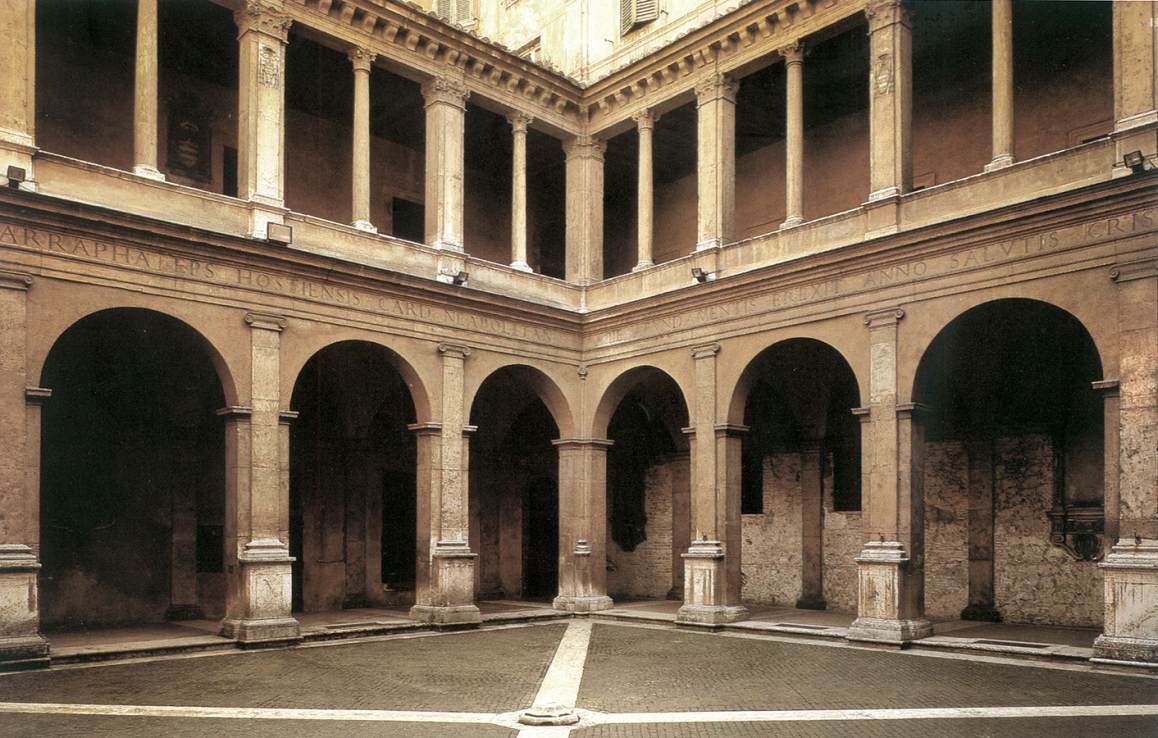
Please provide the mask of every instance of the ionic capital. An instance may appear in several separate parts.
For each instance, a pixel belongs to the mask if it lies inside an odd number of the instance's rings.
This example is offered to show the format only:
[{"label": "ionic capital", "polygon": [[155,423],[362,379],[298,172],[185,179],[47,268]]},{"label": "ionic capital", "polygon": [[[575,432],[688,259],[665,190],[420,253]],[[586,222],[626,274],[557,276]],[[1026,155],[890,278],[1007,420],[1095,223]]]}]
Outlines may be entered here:
[{"label": "ionic capital", "polygon": [[370,71],[372,63],[376,59],[377,54],[368,49],[361,47],[353,47],[347,53],[348,59],[350,60],[355,71]]},{"label": "ionic capital", "polygon": [[864,318],[864,323],[870,330],[883,327],[894,325],[905,317],[905,312],[901,307],[896,307],[867,313]]},{"label": "ionic capital", "polygon": [[790,44],[779,49],[777,53],[783,58],[786,65],[798,65],[802,63],[805,52],[805,43],[799,39]]},{"label": "ionic capital", "polygon": [[1113,282],[1120,283],[1149,278],[1158,277],[1158,260],[1150,259],[1118,264],[1111,268],[1109,275]]},{"label": "ionic capital", "polygon": [[719,353],[721,346],[717,343],[712,343],[706,345],[695,347],[691,350],[693,360],[699,360],[713,358]]},{"label": "ionic capital", "polygon": [[528,125],[533,122],[534,118],[527,114],[520,111],[514,111],[506,116],[506,119],[511,126],[513,133],[526,133]]},{"label": "ionic capital", "polygon": [[739,83],[725,74],[715,73],[705,77],[695,84],[695,92],[698,106],[719,100],[729,102],[734,104],[739,87]]},{"label": "ionic capital", "polygon": [[280,332],[286,328],[288,323],[287,319],[283,316],[257,312],[247,312],[244,317],[244,322],[253,329],[266,330]]},{"label": "ionic capital", "polygon": [[424,98],[426,107],[440,103],[449,105],[465,110],[466,101],[471,94],[464,81],[450,77],[433,77],[422,84],[421,91]]},{"label": "ionic capital", "polygon": [[0,289],[6,289],[23,291],[27,291],[31,286],[33,282],[32,276],[28,274],[16,272],[0,271]]},{"label": "ionic capital", "polygon": [[234,13],[234,19],[239,31],[239,39],[252,30],[278,40],[283,43],[288,42],[288,33],[293,21],[291,16],[285,12],[281,3],[270,0],[245,0]]},{"label": "ionic capital", "polygon": [[602,162],[606,148],[606,142],[592,137],[587,134],[583,134],[563,142],[563,147],[566,159],[574,159],[585,158],[594,159]]},{"label": "ionic capital", "polygon": [[635,113],[631,117],[636,124],[638,130],[653,130],[656,122],[659,117],[653,109],[645,109]]},{"label": "ionic capital", "polygon": [[877,31],[899,23],[911,28],[911,13],[901,0],[873,0],[864,10],[868,23],[870,35]]},{"label": "ionic capital", "polygon": [[471,354],[471,348],[461,345],[442,342],[438,344],[437,351],[445,357],[463,360]]}]

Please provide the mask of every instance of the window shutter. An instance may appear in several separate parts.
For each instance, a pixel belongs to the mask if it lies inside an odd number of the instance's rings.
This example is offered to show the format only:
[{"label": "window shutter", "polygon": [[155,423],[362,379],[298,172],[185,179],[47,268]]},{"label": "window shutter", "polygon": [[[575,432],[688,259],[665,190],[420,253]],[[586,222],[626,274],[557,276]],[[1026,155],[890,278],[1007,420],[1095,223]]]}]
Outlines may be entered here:
[{"label": "window shutter", "polygon": [[656,20],[658,17],[658,0],[635,0],[635,12],[634,25],[638,25]]},{"label": "window shutter", "polygon": [[620,0],[620,29],[621,35],[630,31],[635,24],[635,20],[636,0]]},{"label": "window shutter", "polygon": [[460,24],[466,24],[473,20],[472,13],[472,0],[455,0],[456,4],[456,14],[454,20]]},{"label": "window shutter", "polygon": [[451,19],[451,12],[452,8],[451,4],[452,0],[436,0],[436,6],[435,11],[437,15],[445,19]]}]

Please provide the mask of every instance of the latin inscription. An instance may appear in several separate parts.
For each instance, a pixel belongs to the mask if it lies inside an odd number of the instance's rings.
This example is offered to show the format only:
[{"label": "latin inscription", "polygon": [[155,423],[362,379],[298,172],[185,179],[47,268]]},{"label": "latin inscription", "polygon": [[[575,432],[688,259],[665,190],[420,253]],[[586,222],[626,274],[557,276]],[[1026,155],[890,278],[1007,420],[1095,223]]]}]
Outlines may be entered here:
[{"label": "latin inscription", "polygon": [[549,328],[397,298],[392,296],[287,275],[283,275],[204,260],[146,250],[130,245],[0,223],[0,243],[111,264],[170,277],[268,292],[340,306],[354,308],[430,325],[445,325],[518,339],[557,344],[564,339]]}]

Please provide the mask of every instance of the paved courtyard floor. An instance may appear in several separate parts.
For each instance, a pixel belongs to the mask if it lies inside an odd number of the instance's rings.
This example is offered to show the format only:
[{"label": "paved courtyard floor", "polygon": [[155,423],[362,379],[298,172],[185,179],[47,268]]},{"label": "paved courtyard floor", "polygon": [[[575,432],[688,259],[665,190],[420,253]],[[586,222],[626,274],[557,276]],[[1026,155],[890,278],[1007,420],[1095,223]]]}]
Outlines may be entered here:
[{"label": "paved courtyard floor", "polygon": [[[1110,672],[1087,664],[1039,664],[975,654],[880,651],[837,641],[801,641],[764,634],[686,630],[660,624],[616,623],[576,620],[497,626],[460,633],[409,633],[264,651],[220,651],[124,661],[66,665],[42,671],[0,674],[0,736],[110,735],[143,736],[464,736],[526,738],[604,738],[700,736],[1154,736],[1158,735],[1158,674]],[[519,713],[530,708],[532,712],[571,711],[581,719],[577,725],[549,727],[520,726]]]}]

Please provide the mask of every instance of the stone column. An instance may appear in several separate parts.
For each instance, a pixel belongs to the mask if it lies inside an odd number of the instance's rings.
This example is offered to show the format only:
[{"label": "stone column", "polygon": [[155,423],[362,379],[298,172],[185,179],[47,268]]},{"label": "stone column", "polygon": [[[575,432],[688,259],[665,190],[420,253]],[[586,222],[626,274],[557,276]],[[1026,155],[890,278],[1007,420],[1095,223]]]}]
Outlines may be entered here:
[{"label": "stone column", "polygon": [[985,166],[985,172],[1000,169],[1013,163],[1014,101],[1013,70],[1013,23],[1012,0],[992,0],[992,138],[993,160]]},{"label": "stone column", "polygon": [[280,334],[287,324],[285,317],[251,312],[244,317],[251,330],[250,406],[229,407],[219,411],[225,422],[226,470],[226,614],[222,624],[222,634],[249,645],[277,644],[299,638],[298,622],[291,616],[292,593],[291,558],[288,546],[288,433],[283,429],[280,405]]},{"label": "stone column", "polygon": [[39,633],[38,583],[39,561],[39,484],[40,402],[51,392],[28,386],[26,367],[27,313],[27,292],[34,280],[27,274],[0,271],[0,445],[5,450],[0,456],[0,504],[5,513],[0,518],[0,664],[7,668],[21,668],[47,664],[48,644]]},{"label": "stone column", "polygon": [[524,113],[516,112],[506,116],[512,128],[513,144],[512,191],[512,232],[511,236],[512,258],[511,266],[519,271],[532,272],[527,260],[527,181],[526,148],[527,126],[534,120]]},{"label": "stone column", "polygon": [[911,21],[908,11],[899,0],[874,0],[866,9],[869,27],[870,47],[870,202],[899,196],[909,191],[912,183],[911,119]]},{"label": "stone column", "polygon": [[637,263],[633,271],[644,270],[654,265],[653,256],[653,215],[654,205],[653,182],[653,134],[657,115],[651,110],[644,110],[632,116],[636,123],[638,132],[637,224]]},{"label": "stone column", "polygon": [[134,165],[133,170],[135,174],[153,179],[164,180],[164,175],[157,169],[158,155],[158,49],[157,0],[137,0],[136,55],[134,85]]},{"label": "stone column", "polygon": [[668,594],[668,599],[682,600],[684,596],[685,563],[682,555],[691,546],[691,517],[690,454],[686,452],[679,452],[670,457],[669,465],[671,477],[672,497],[672,534],[673,564],[672,587]]},{"label": "stone column", "polygon": [[268,222],[282,223],[284,217],[284,131],[285,125],[284,94],[285,51],[292,19],[283,10],[281,0],[245,0],[233,15],[239,31],[238,148],[239,196],[251,202],[250,236],[266,239]]},{"label": "stone column", "polygon": [[821,440],[805,442],[801,449],[800,481],[801,485],[801,538],[802,542],[801,561],[801,594],[796,603],[796,608],[822,610],[827,608],[823,586],[823,532],[824,516],[823,473],[824,447]]},{"label": "stone column", "polygon": [[735,221],[735,106],[738,83],[721,73],[712,73],[695,85],[697,101],[697,181],[698,187],[697,250],[718,247],[733,240]]},{"label": "stone column", "polygon": [[565,240],[566,264],[565,275],[568,282],[585,285],[601,280],[603,276],[603,212],[605,143],[584,134],[563,143],[566,165],[566,217]]},{"label": "stone column", "polygon": [[461,79],[450,77],[435,77],[424,83],[422,89],[426,111],[425,232],[427,245],[460,253],[464,251],[464,142],[466,101],[470,93]]},{"label": "stone column", "polygon": [[785,62],[787,82],[786,91],[786,161],[785,165],[786,187],[786,218],[780,228],[792,227],[803,223],[803,189],[804,185],[803,148],[803,69],[804,45],[800,40],[778,50]]},{"label": "stone column", "polygon": [[371,221],[371,160],[370,137],[370,78],[372,65],[377,55],[367,49],[358,47],[348,51],[348,57],[352,64],[354,79],[354,95],[352,145],[352,225],[360,230],[376,234],[377,230]]},{"label": "stone column", "polygon": [[1104,633],[1095,641],[1095,656],[1099,659],[1158,662],[1158,468],[1158,261],[1150,260],[1120,265],[1110,272],[1118,291],[1119,330],[1118,475],[1119,539],[1101,565],[1104,575],[1105,597]]},{"label": "stone column", "polygon": [[1116,175],[1123,176],[1131,173],[1122,163],[1124,154],[1139,150],[1153,162],[1158,148],[1158,82],[1158,1],[1144,0],[1138,2],[1113,2],[1114,105],[1115,109],[1114,137],[1116,146]]},{"label": "stone column", "polygon": [[558,450],[559,476],[559,548],[560,552],[559,591],[553,603],[553,608],[572,612],[590,612],[611,608],[613,603],[606,590],[606,453],[612,442],[605,439],[560,439],[552,442]]},{"label": "stone column", "polygon": [[898,323],[905,313],[897,307],[868,314],[864,320],[870,331],[870,403],[867,409],[867,422],[862,428],[862,452],[866,494],[864,520],[865,546],[858,558],[858,616],[847,633],[850,639],[902,645],[931,634],[931,627],[923,613],[923,487],[924,435],[921,420],[922,405],[897,403]]},{"label": "stone column", "polygon": [[694,368],[693,424],[687,431],[690,441],[691,508],[692,543],[683,557],[685,565],[684,603],[677,616],[677,622],[714,625],[745,619],[748,610],[740,605],[740,434],[747,428],[716,423],[716,358],[720,348],[718,344],[710,344],[692,349]]},{"label": "stone column", "polygon": [[995,605],[994,570],[994,489],[995,475],[994,440],[990,437],[970,440],[966,445],[968,470],[967,475],[968,512],[967,525],[968,569],[968,604],[960,614],[961,620],[1000,622],[1001,616]]},{"label": "stone column", "polygon": [[[464,364],[471,351],[467,347],[443,343],[437,346],[442,358],[441,423],[415,427],[419,432],[419,583],[415,604],[411,611],[411,618],[441,626],[472,626],[482,621],[479,611],[474,603],[476,554],[471,551],[469,543],[469,447],[466,437],[474,428],[465,424],[464,395]],[[435,433],[439,434],[436,443],[430,436]],[[429,498],[424,498],[423,488],[429,491]]]},{"label": "stone column", "polygon": [[34,189],[33,155],[35,151],[35,0],[11,0],[0,4],[0,26],[5,32],[5,41],[0,47],[0,176],[6,176],[7,166],[16,166],[25,170],[27,180],[21,188]]}]

